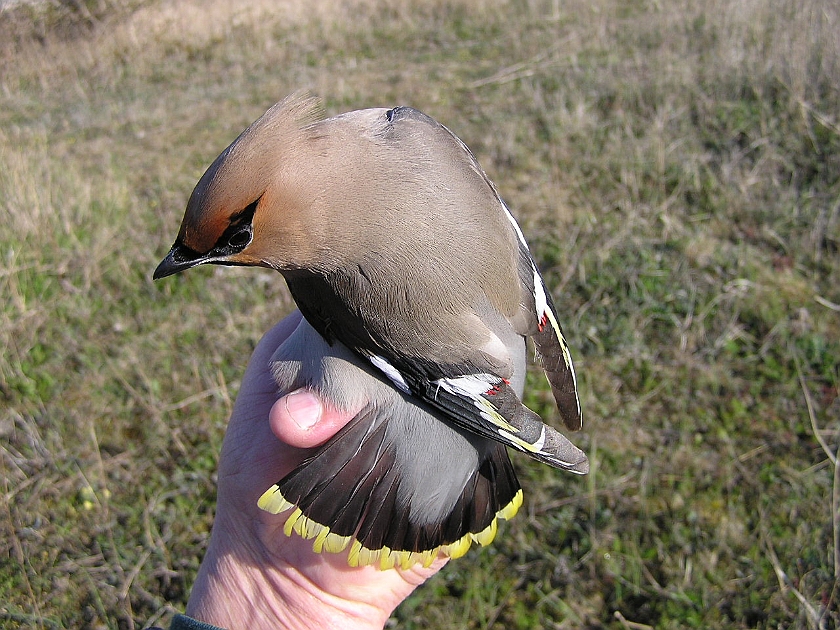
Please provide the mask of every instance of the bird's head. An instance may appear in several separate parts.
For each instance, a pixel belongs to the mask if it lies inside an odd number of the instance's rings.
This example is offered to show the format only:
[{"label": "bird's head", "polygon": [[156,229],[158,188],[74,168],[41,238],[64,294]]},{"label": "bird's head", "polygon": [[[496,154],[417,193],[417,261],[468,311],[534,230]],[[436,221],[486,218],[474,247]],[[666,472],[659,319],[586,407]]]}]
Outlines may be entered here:
[{"label": "bird's head", "polygon": [[307,203],[296,192],[300,187],[296,185],[293,166],[304,145],[312,139],[307,131],[320,116],[318,99],[297,94],[275,105],[243,132],[212,164],[198,182],[189,200],[178,235],[170,251],[154,271],[153,279],[160,279],[201,264],[266,266],[280,270],[304,266],[311,255],[312,227],[305,214]]}]

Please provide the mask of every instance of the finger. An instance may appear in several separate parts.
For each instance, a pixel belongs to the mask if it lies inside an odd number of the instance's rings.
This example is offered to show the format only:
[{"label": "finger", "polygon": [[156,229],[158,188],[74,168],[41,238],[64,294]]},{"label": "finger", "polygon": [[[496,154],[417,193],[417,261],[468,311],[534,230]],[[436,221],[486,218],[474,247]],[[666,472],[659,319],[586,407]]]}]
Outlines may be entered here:
[{"label": "finger", "polygon": [[306,389],[299,389],[281,398],[272,406],[269,416],[269,423],[272,431],[277,438],[288,445],[300,448],[310,448],[323,444],[351,420],[355,413],[344,413],[332,408],[321,400],[312,392]]},{"label": "finger", "polygon": [[264,335],[258,344],[251,359],[262,364],[266,364],[279,345],[280,345],[291,335],[301,322],[302,318],[301,312],[296,310],[279,322]]},{"label": "finger", "polygon": [[266,333],[257,345],[249,361],[235,405],[231,420],[234,424],[260,420],[264,420],[266,412],[277,396],[277,387],[269,368],[270,359],[274,352],[294,331],[300,323],[302,318],[300,312],[296,311],[281,321]]}]

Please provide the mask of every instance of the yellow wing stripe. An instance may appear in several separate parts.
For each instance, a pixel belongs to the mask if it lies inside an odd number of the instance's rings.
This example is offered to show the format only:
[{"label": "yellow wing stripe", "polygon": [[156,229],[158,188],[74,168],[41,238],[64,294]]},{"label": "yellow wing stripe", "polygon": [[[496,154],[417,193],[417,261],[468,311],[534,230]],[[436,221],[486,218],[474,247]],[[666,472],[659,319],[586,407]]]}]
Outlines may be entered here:
[{"label": "yellow wing stripe", "polygon": [[305,539],[313,539],[313,551],[318,552],[340,553],[349,548],[348,563],[352,567],[377,564],[382,570],[397,567],[407,569],[416,564],[421,564],[427,568],[440,555],[457,558],[466,554],[474,541],[483,546],[490,544],[494,539],[498,530],[498,518],[509,520],[513,518],[523,503],[523,493],[520,488],[510,503],[497,512],[490,525],[480,532],[466,534],[455,542],[424,551],[395,550],[385,547],[378,549],[369,549],[350,536],[341,536],[330,531],[329,527],[304,516],[301,510],[284,498],[278,486],[274,485],[263,494],[258,501],[258,506],[269,513],[278,514],[294,508],[290,515],[286,519],[283,530],[286,536],[291,536],[293,532]]},{"label": "yellow wing stripe", "polygon": [[573,378],[576,382],[573,363],[568,345],[562,332],[559,324],[551,309],[547,307],[545,312],[559,342],[563,355],[566,366],[571,370]]},{"label": "yellow wing stripe", "polygon": [[471,399],[479,409],[479,413],[485,418],[501,430],[512,432],[516,432],[517,428],[508,422],[498,411],[496,407],[493,403],[486,399],[480,397]]},{"label": "yellow wing stripe", "polygon": [[545,426],[543,426],[541,431],[540,436],[536,442],[532,443],[522,439],[513,434],[507,432],[499,428],[499,434],[503,437],[510,441],[513,446],[517,447],[526,452],[537,453],[541,453],[545,444],[546,433]]}]

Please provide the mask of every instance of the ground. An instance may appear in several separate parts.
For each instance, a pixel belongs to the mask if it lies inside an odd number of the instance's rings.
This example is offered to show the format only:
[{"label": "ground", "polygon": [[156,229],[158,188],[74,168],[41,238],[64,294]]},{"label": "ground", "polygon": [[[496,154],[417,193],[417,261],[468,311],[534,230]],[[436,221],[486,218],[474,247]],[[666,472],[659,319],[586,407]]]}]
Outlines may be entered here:
[{"label": "ground", "polygon": [[[699,1],[372,1],[101,1],[7,7],[0,12],[0,288],[0,543],[0,624],[6,627],[127,629],[158,622],[183,609],[213,521],[216,457],[249,353],[265,329],[293,308],[279,275],[251,269],[206,268],[154,284],[150,274],[174,238],[186,200],[202,171],[243,128],[277,100],[301,87],[322,96],[328,113],[373,106],[413,105],[445,123],[470,146],[519,219],[552,292],[577,365],[585,428],[571,438],[589,454],[593,471],[581,479],[514,456],[527,496],[522,510],[491,546],[452,563],[396,610],[393,622],[401,628],[834,628],[838,626],[840,385],[840,9],[829,0]],[[534,370],[525,401],[551,423],[558,419],[543,377]]]}]

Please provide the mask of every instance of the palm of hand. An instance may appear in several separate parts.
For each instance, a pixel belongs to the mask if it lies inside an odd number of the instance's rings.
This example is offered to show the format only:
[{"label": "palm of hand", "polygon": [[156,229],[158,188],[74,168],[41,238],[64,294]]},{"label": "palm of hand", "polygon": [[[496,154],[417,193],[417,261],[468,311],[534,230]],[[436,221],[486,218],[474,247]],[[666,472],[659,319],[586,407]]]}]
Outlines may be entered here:
[{"label": "palm of hand", "polygon": [[380,570],[370,566],[355,568],[347,566],[346,554],[315,554],[309,541],[282,533],[285,517],[268,514],[257,507],[257,500],[263,491],[292,470],[306,456],[306,449],[323,443],[351,419],[319,404],[315,398],[306,392],[280,397],[269,370],[269,359],[284,339],[290,335],[301,319],[298,312],[279,323],[264,336],[251,358],[228,426],[219,463],[217,514],[210,543],[190,599],[187,613],[198,619],[232,629],[240,627],[303,628],[311,627],[382,628],[395,607],[418,586],[446,564],[442,558],[426,569],[419,565],[407,570]]}]

